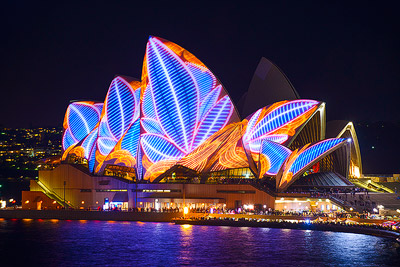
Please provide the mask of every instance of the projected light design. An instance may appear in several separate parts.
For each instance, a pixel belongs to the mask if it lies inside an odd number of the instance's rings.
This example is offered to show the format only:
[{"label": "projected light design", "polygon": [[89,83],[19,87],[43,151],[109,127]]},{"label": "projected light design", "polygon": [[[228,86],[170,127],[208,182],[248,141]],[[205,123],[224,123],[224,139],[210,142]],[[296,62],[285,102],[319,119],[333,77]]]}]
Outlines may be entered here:
[{"label": "projected light design", "polygon": [[138,149],[139,145],[140,131],[140,121],[141,120],[137,119],[126,132],[122,138],[118,142],[102,163],[98,173],[102,173],[107,165],[116,165],[123,166],[131,168],[136,168]]},{"label": "projected light design", "polygon": [[99,120],[103,105],[101,103],[97,103],[90,101],[82,101],[71,103],[68,107],[64,119],[63,127],[64,131],[62,141],[62,145],[63,151],[67,151],[71,149],[75,145],[86,137],[95,127]]},{"label": "projected light design", "polygon": [[284,162],[287,158],[292,152],[291,150],[277,143],[268,140],[264,140],[260,148],[260,153],[259,168],[260,178],[265,175],[273,176],[277,174],[280,168]]},{"label": "projected light design", "polygon": [[[103,104],[85,101],[70,103],[65,116],[62,144],[64,161],[87,165],[91,173],[97,175],[113,175],[114,170],[125,178],[158,182],[177,170],[205,180],[213,175],[224,175],[234,173],[250,178],[276,177],[276,190],[283,191],[305,171],[315,165],[320,159],[343,145],[342,139],[329,139],[295,149],[305,143],[303,134],[298,137],[301,142],[294,140],[301,130],[307,135],[310,128],[319,123],[318,129],[321,133],[324,128],[324,115],[313,117],[317,111],[324,107],[323,103],[312,100],[302,100],[282,101],[260,109],[247,118],[241,121],[231,100],[221,83],[211,71],[195,56],[183,48],[169,41],[155,37],[150,37],[147,44],[143,65],[141,82],[122,76],[115,77],[112,81]],[[322,138],[322,134],[312,140]],[[289,144],[295,151],[288,149]],[[345,170],[341,165],[339,171]],[[307,128],[302,128],[308,123]]]},{"label": "projected light design", "polygon": [[[138,81],[132,81],[130,82],[119,76],[112,81],[105,100],[104,107],[104,111],[102,114],[98,128],[98,132],[97,139],[95,143],[96,149],[95,156],[94,171],[99,172],[103,162],[121,139],[121,147],[117,147],[116,150],[129,148],[125,156],[129,155],[134,158],[130,161],[136,161],[136,151],[132,151],[132,147],[137,147],[138,143],[138,137],[133,137],[138,131],[138,127],[139,123],[136,123],[136,127],[131,127],[135,121],[139,121],[139,117],[140,111],[139,107],[140,97],[140,87],[141,83]],[[129,146],[123,141],[123,137],[133,142]],[[134,154],[130,154],[130,152],[134,152]]]},{"label": "projected light design", "polygon": [[142,116],[141,121],[142,131],[140,144],[143,154],[143,166],[145,170],[145,179],[152,179],[156,173],[161,172],[205,142],[208,138],[231,122],[238,121],[238,117],[231,101],[222,86],[216,78],[201,61],[187,51],[177,45],[165,40],[151,36],[147,45],[142,80],[143,84],[142,95]]},{"label": "projected light design", "polygon": [[[289,143],[296,132],[315,112],[320,104],[320,102],[312,100],[295,100],[291,101],[285,101],[279,102],[267,107],[260,109],[248,118],[248,122],[246,130],[243,136],[243,143],[246,153],[250,157],[249,164],[253,171],[254,172],[260,173],[259,166],[261,144],[266,140],[285,145]],[[264,163],[266,163],[265,158],[264,159]]]},{"label": "projected light design", "polygon": [[243,130],[242,123],[231,123],[213,135],[191,153],[180,160],[177,164],[181,165],[196,171],[206,173],[212,171],[217,171],[232,168],[239,168],[248,167],[246,155],[242,146],[241,147],[242,128]]},{"label": "projected light design", "polygon": [[316,164],[318,160],[342,146],[349,144],[345,138],[337,138],[335,139],[327,139],[319,142],[313,145],[309,144],[306,145],[300,149],[294,151],[288,158],[286,162],[283,167],[283,171],[281,176],[277,178],[277,188],[281,189],[286,188],[297,179],[298,174],[302,174],[306,170]]},{"label": "projected light design", "polygon": [[244,143],[249,146],[251,152],[255,153],[259,153],[261,144],[263,140],[267,140],[282,144],[284,144],[289,138],[295,134],[297,128],[303,124],[313,113],[317,108],[320,103],[318,101],[310,100],[296,100],[292,101],[282,101],[265,108],[258,110],[255,114],[250,117],[247,127],[246,132],[243,137]]}]

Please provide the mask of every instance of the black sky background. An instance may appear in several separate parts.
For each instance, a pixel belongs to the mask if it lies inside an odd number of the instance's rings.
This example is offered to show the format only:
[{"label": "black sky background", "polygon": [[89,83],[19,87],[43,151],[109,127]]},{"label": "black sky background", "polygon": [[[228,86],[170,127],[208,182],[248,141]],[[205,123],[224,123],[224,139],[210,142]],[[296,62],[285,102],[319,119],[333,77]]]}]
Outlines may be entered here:
[{"label": "black sky background", "polygon": [[400,121],[399,100],[399,73],[400,67],[398,10],[394,2],[340,2],[330,3],[299,1],[276,3],[265,1],[242,1],[240,5],[233,1],[213,3],[204,1],[188,2],[168,1],[164,2],[72,1],[65,2],[17,1],[3,2],[0,13],[1,37],[1,85],[0,125],[6,127],[61,126],[65,110],[70,100],[81,99],[104,100],[109,85],[116,73],[140,78],[146,43],[149,35],[158,36],[179,44],[191,52],[207,65],[222,82],[236,103],[245,92],[259,60],[263,56],[273,61],[284,71],[302,98],[319,100],[327,103],[327,120],[343,119],[355,122],[375,122],[384,121],[398,125]]}]

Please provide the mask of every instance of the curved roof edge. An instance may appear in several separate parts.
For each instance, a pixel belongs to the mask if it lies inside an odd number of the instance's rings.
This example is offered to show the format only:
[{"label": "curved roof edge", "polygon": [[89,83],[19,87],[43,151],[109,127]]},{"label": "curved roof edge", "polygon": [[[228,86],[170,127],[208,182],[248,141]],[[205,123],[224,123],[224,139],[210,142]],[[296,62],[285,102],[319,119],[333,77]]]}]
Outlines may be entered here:
[{"label": "curved roof edge", "polygon": [[352,139],[352,145],[355,150],[356,155],[357,159],[356,159],[359,169],[359,175],[361,178],[362,172],[362,162],[360,149],[358,140],[354,124],[350,122],[343,120],[333,120],[335,121],[331,121],[327,122],[326,131],[326,137],[329,138],[340,138],[344,135],[346,131],[349,131]]},{"label": "curved roof edge", "polygon": [[242,110],[242,118],[244,118],[261,108],[267,105],[284,100],[291,100],[300,99],[299,95],[285,74],[272,62],[266,58],[262,57],[256,69],[245,97]]},{"label": "curved roof edge", "polygon": [[[325,151],[305,164],[299,171],[292,174],[289,180],[282,183],[281,180],[284,179],[284,169],[290,169],[291,166],[286,166],[294,164],[288,162],[289,158],[286,161],[282,166],[276,177],[276,187],[278,192],[282,192],[287,189],[290,185],[300,178],[303,173],[309,168],[323,158],[332,153],[334,153],[340,149],[345,149],[347,155],[345,160],[347,161],[346,165],[348,166],[350,162],[350,152],[348,140],[344,139],[343,141],[329,149]],[[297,155],[295,159],[302,153],[301,150],[295,151],[291,154]],[[311,145],[311,147],[319,143],[318,142]],[[328,139],[321,141],[322,142],[328,140]]]},{"label": "curved roof edge", "polygon": [[320,125],[319,130],[319,139],[317,140],[312,141],[312,142],[316,142],[324,139],[328,137],[325,136],[326,128],[326,106],[325,102],[320,102],[319,106],[318,107],[314,112],[307,120],[306,122],[301,125],[301,126],[291,138],[290,142],[287,143],[286,146],[289,147],[299,135],[302,131],[307,125],[317,114],[318,112]]}]

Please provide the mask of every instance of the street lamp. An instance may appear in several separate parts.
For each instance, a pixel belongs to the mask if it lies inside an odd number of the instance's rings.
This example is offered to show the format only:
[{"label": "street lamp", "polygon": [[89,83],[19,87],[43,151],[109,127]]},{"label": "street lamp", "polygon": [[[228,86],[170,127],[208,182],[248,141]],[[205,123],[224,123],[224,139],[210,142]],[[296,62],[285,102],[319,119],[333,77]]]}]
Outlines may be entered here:
[{"label": "street lamp", "polygon": [[183,210],[184,216],[185,218],[186,216],[189,212],[189,210],[187,206],[185,206]]}]

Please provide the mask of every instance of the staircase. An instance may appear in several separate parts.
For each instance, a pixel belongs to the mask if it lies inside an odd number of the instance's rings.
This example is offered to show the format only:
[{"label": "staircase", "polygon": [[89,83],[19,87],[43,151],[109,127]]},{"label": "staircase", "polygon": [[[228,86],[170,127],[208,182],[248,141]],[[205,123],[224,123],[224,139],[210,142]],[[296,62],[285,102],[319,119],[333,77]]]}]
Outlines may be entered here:
[{"label": "staircase", "polygon": [[376,183],[368,179],[350,179],[350,181],[358,187],[367,189],[367,190],[375,192],[386,193],[393,193],[395,192],[391,189],[381,184]]},{"label": "staircase", "polygon": [[[37,184],[41,187],[43,193],[51,199],[55,200],[60,206],[64,206],[64,200],[53,191],[51,190],[43,184],[40,180],[36,180]],[[70,208],[74,208],[72,204],[65,202],[65,205]]]}]

